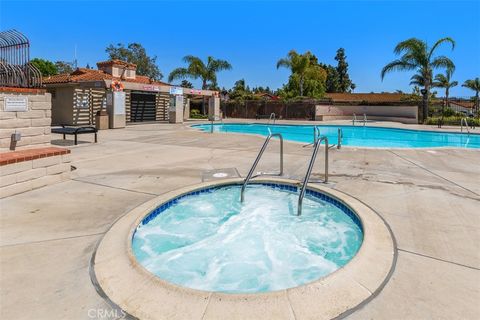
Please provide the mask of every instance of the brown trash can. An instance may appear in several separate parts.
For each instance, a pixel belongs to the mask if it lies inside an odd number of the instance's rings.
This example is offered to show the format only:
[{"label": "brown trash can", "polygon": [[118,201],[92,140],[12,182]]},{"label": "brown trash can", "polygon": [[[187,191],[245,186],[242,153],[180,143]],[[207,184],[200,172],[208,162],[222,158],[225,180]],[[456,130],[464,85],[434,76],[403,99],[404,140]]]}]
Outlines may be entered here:
[{"label": "brown trash can", "polygon": [[102,130],[109,129],[109,118],[108,114],[106,110],[101,110],[97,112],[95,118],[95,126],[97,130]]}]

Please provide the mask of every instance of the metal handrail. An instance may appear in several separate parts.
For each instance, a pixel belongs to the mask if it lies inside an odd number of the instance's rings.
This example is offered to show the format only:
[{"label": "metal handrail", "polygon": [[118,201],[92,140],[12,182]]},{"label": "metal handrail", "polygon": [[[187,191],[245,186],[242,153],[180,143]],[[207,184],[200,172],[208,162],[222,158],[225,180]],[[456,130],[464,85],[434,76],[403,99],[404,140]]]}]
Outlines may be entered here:
[{"label": "metal handrail", "polygon": [[318,136],[320,136],[320,130],[317,126],[313,126],[313,142],[311,143],[306,144],[301,147],[307,147],[311,145],[314,145],[316,142]]},{"label": "metal handrail", "polygon": [[462,118],[461,121],[461,132],[463,132],[463,129],[465,123],[465,127],[468,133],[470,133],[468,123],[467,118]]},{"label": "metal handrail", "polygon": [[[355,126],[355,122],[358,122],[358,120],[355,113],[353,113],[352,125]],[[365,126],[368,120],[367,121],[367,117],[365,113],[363,115],[363,125]]]},{"label": "metal handrail", "polygon": [[329,151],[328,142],[328,136],[320,136],[315,144],[313,153],[306,173],[300,193],[298,200],[298,207],[297,216],[300,216],[302,212],[302,207],[303,199],[305,195],[308,182],[314,165],[319,148],[323,140],[325,140],[325,177],[324,182],[327,183],[328,181],[328,149]]},{"label": "metal handrail", "polygon": [[222,118],[218,116],[214,116],[210,119],[211,123],[211,128],[210,133],[213,133],[214,121],[220,121],[223,127],[223,118]]},{"label": "metal handrail", "polygon": [[[242,203],[244,200],[244,194],[246,187],[254,172],[258,164],[272,137],[279,137],[280,141],[280,172],[276,175],[281,176],[283,175],[283,136],[279,133],[270,133],[267,137],[248,174],[244,181],[244,182],[241,189],[241,194],[240,198]],[[258,175],[274,175],[271,173],[262,173]]]},{"label": "metal handrail", "polygon": [[343,130],[340,128],[338,128],[337,145],[337,149],[340,149],[341,147],[341,145],[343,141]]},{"label": "metal handrail", "polygon": [[267,124],[270,124],[271,119],[272,121],[272,115],[273,117],[273,125],[275,125],[276,117],[275,113],[271,113]]}]

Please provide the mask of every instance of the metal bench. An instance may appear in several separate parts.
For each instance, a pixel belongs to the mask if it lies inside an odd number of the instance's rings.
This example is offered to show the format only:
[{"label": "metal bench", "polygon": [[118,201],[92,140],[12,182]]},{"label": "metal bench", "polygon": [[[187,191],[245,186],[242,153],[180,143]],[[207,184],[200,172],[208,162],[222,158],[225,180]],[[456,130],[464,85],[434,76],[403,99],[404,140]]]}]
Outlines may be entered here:
[{"label": "metal bench", "polygon": [[63,138],[65,141],[67,133],[69,135],[74,135],[74,144],[77,145],[78,141],[77,137],[79,134],[83,134],[94,133],[95,144],[96,142],[97,144],[97,132],[98,132],[96,128],[92,126],[74,127],[67,127],[63,124],[61,128],[52,128],[51,131],[52,133],[63,134]]}]

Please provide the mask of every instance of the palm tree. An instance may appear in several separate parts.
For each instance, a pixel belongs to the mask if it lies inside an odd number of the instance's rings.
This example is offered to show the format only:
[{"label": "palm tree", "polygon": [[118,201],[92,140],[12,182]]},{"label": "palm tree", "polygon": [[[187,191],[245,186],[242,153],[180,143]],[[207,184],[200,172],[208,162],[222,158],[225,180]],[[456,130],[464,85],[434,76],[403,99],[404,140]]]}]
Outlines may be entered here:
[{"label": "palm tree", "polygon": [[428,104],[430,90],[433,80],[433,70],[437,68],[455,68],[453,63],[447,56],[438,56],[434,57],[435,50],[443,43],[450,43],[453,51],[455,44],[453,38],[446,37],[439,40],[431,47],[424,41],[414,38],[408,39],[397,44],[394,50],[394,54],[402,56],[400,58],[393,61],[384,66],[381,72],[382,81],[386,74],[393,71],[409,71],[416,70],[417,74],[411,80],[418,81],[424,88],[422,91],[422,120],[425,121],[428,116]]},{"label": "palm tree", "polygon": [[449,109],[450,108],[449,97],[449,89],[458,85],[458,81],[451,81],[452,76],[454,71],[452,68],[447,68],[445,74],[438,74],[435,76],[434,81],[432,84],[433,87],[441,88],[445,89],[445,102],[442,106],[442,112],[441,119],[439,123],[439,127],[443,126],[444,114],[445,107],[446,105]]},{"label": "palm tree", "polygon": [[[190,55],[183,57],[183,61],[189,65],[185,68],[181,67],[175,69],[169,74],[168,81],[171,82],[177,79],[187,79],[185,78],[200,79],[202,82],[202,90],[206,90],[212,85],[216,86],[217,82],[217,72],[224,70],[228,70],[232,69],[231,64],[225,60],[215,59],[209,55],[205,64],[200,58]],[[203,114],[205,114],[205,98],[203,99],[202,110]]]},{"label": "palm tree", "polygon": [[295,50],[291,50],[288,54],[286,58],[283,58],[277,61],[277,70],[281,67],[289,68],[293,74],[297,74],[299,78],[299,84],[300,96],[303,96],[305,76],[311,64],[311,60],[312,56],[311,52],[308,51],[304,54],[298,54]]},{"label": "palm tree", "polygon": [[477,76],[477,78],[469,80],[466,80],[462,86],[470,89],[476,92],[475,99],[475,109],[478,117],[480,110],[479,100],[480,84],[480,80]]}]

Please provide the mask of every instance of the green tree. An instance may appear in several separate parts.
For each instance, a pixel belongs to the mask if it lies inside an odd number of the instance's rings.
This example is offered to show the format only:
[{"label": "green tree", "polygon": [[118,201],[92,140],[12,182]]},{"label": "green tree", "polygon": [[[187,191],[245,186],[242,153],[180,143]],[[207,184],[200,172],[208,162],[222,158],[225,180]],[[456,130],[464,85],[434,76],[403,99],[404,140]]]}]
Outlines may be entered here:
[{"label": "green tree", "polygon": [[241,79],[236,81],[233,87],[229,92],[229,98],[233,100],[239,101],[243,101],[253,99],[253,97],[252,93],[246,83],[244,79]]},{"label": "green tree", "polygon": [[[233,69],[232,68],[231,64],[225,60],[216,59],[210,56],[209,55],[205,64],[200,58],[190,55],[183,57],[183,61],[188,64],[188,66],[174,69],[169,75],[168,81],[171,82],[177,79],[184,79],[189,78],[196,79],[200,79],[202,83],[202,89],[205,90],[214,87],[218,87],[217,80],[217,73],[220,71]],[[203,99],[202,110],[203,114],[205,114],[205,98]]]},{"label": "green tree", "polygon": [[353,93],[356,88],[356,86],[353,82],[351,85],[351,92]]},{"label": "green tree", "polygon": [[106,51],[110,59],[116,59],[132,63],[137,65],[136,73],[143,76],[147,76],[152,79],[158,80],[162,78],[163,76],[159,68],[156,64],[157,56],[148,56],[145,48],[141,44],[137,43],[131,43],[126,47],[120,43],[115,46],[111,45],[106,48]]},{"label": "green tree", "polygon": [[183,61],[189,65],[185,68],[183,67],[174,69],[169,75],[169,82],[173,81],[177,79],[187,79],[185,78],[200,79],[202,82],[202,89],[204,90],[208,89],[208,86],[213,83],[216,84],[217,82],[217,72],[224,70],[230,70],[232,67],[228,61],[216,59],[210,56],[208,56],[206,65],[200,58],[193,56],[189,55],[184,57]]},{"label": "green tree", "polygon": [[434,79],[434,82],[432,83],[432,87],[442,88],[445,89],[445,102],[442,106],[442,110],[441,119],[439,125],[440,128],[443,125],[445,108],[446,105],[449,109],[450,107],[449,98],[449,94],[450,88],[454,87],[458,85],[458,82],[451,79],[454,71],[452,68],[447,68],[445,74],[437,74]]},{"label": "green tree", "polygon": [[283,58],[277,61],[277,69],[284,67],[290,69],[292,73],[298,81],[299,89],[299,95],[302,96],[304,95],[304,89],[305,77],[308,69],[311,65],[312,54],[308,51],[303,54],[298,54],[295,50],[291,50],[288,54],[286,58]]},{"label": "green tree", "polygon": [[394,50],[394,54],[402,56],[400,58],[393,61],[384,66],[381,72],[382,81],[386,74],[395,71],[411,71],[416,70],[419,78],[415,80],[423,81],[422,85],[424,88],[422,92],[422,121],[425,122],[428,116],[428,111],[429,95],[433,80],[433,70],[439,68],[455,68],[453,63],[447,56],[434,56],[436,49],[444,43],[450,43],[453,51],[455,44],[453,39],[446,37],[439,40],[431,47],[424,41],[414,38],[408,39],[397,44]]},{"label": "green tree", "polygon": [[69,74],[73,72],[74,70],[73,63],[62,61],[56,61],[55,64],[59,74]]},{"label": "green tree", "polygon": [[319,98],[323,97],[325,91],[325,87],[326,73],[324,69],[317,65],[311,65],[304,73],[303,83],[304,89],[303,95],[300,95],[300,83],[301,79],[299,75],[300,74],[292,73],[287,84],[278,92],[280,96],[285,99],[289,99],[294,98],[299,96],[302,97]]},{"label": "green tree", "polygon": [[326,92],[331,93],[336,93],[340,91],[339,86],[339,76],[336,68],[331,65],[320,63],[319,66],[323,68],[326,72],[326,82],[325,86]]},{"label": "green tree", "polygon": [[478,117],[480,114],[480,102],[479,98],[480,86],[480,80],[478,77],[474,79],[466,80],[462,85],[462,87],[465,87],[475,91],[475,109]]},{"label": "green tree", "polygon": [[338,91],[343,93],[348,92],[351,90],[352,82],[350,79],[348,72],[348,64],[346,61],[345,51],[344,48],[339,48],[336,53],[335,60],[337,61],[337,65],[336,69],[338,76]]},{"label": "green tree", "polygon": [[58,72],[57,68],[53,62],[43,59],[39,58],[35,58],[30,61],[34,66],[38,68],[42,75],[43,76],[45,77],[53,75],[58,74]]},{"label": "green tree", "polygon": [[185,79],[181,81],[180,86],[184,88],[193,88],[193,84],[189,81]]}]

